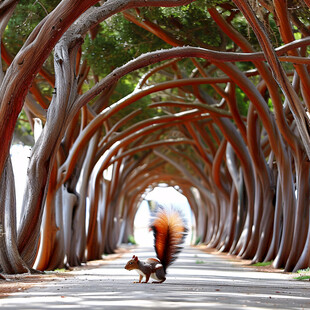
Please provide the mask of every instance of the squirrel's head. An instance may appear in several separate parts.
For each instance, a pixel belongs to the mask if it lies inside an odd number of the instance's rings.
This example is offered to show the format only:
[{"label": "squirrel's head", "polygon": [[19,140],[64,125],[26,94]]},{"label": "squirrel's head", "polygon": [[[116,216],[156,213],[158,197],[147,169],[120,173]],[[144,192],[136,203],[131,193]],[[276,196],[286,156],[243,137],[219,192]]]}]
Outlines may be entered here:
[{"label": "squirrel's head", "polygon": [[134,255],[133,255],[132,259],[130,259],[127,263],[125,267],[125,269],[130,270],[137,269],[138,267],[138,257]]}]

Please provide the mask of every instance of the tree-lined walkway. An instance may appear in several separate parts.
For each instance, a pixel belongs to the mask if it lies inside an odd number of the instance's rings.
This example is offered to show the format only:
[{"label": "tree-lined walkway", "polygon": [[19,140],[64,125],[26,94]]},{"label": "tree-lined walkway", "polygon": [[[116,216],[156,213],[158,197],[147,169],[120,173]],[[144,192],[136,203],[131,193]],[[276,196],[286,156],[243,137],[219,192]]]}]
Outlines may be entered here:
[{"label": "tree-lined walkway", "polygon": [[[127,260],[132,256],[133,252],[127,253],[118,259],[111,261],[99,268],[84,268],[71,272],[74,276],[63,277],[45,284],[44,286],[38,285],[22,292],[15,293],[8,297],[0,300],[0,309],[67,309],[154,309],[158,308],[167,309],[272,309],[310,309],[310,283],[293,280],[292,274],[283,273],[272,273],[258,272],[251,268],[246,268],[237,263],[225,259],[221,256],[208,254],[193,248],[186,247],[176,262],[168,271],[168,276],[166,282],[160,285],[152,284],[132,284],[138,277],[136,272],[129,272],[123,268]],[[140,258],[153,257],[153,248],[138,248],[133,251]]]},{"label": "tree-lined walkway", "polygon": [[[37,269],[43,271],[78,266],[83,262],[100,259],[101,255],[113,253],[121,242],[126,243],[133,235],[135,214],[144,195],[157,186],[167,185],[176,188],[188,199],[195,221],[196,241],[227,253],[258,262],[273,261],[273,267],[293,271],[309,267],[310,225],[310,78],[309,63],[310,29],[309,0],[106,0],[45,0],[35,1],[1,0],[0,5],[0,40],[1,46],[0,77],[0,274],[19,274]],[[20,216],[14,180],[19,178],[19,170],[13,170],[9,151],[14,136],[32,145]]]}]

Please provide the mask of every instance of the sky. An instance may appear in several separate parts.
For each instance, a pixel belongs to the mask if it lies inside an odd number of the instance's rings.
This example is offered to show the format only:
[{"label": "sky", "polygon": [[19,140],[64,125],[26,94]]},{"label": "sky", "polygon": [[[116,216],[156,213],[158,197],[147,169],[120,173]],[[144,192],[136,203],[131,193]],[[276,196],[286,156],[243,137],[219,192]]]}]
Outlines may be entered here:
[{"label": "sky", "polygon": [[191,239],[191,228],[193,224],[192,212],[191,212],[189,204],[186,197],[172,187],[162,186],[158,186],[146,195],[139,208],[136,215],[134,224],[135,228],[135,240],[139,245],[148,246],[153,245],[153,236],[152,232],[149,232],[150,214],[148,206],[147,200],[155,200],[160,204],[165,207],[173,207],[181,210],[187,222],[189,228],[189,232],[185,242],[187,244],[189,244]]},{"label": "sky", "polygon": [[14,144],[13,146],[12,144],[10,151],[13,168],[14,174],[16,193],[17,218],[17,223],[19,223],[19,220],[20,210],[26,182],[27,170],[30,155],[31,149],[29,146],[24,146],[21,144]]}]

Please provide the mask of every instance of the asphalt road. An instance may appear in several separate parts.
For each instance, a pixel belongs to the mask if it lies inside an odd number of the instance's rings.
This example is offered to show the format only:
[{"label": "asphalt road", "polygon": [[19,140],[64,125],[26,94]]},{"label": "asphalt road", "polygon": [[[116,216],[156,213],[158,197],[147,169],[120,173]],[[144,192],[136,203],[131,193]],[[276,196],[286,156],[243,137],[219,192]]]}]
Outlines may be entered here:
[{"label": "asphalt road", "polygon": [[6,298],[0,299],[0,309],[118,309],[256,309],[310,309],[310,281],[295,281],[291,274],[258,272],[250,268],[241,267],[240,264],[225,259],[221,256],[208,254],[193,248],[187,247],[181,254],[178,259],[168,270],[167,280],[162,284],[141,284],[132,282],[138,280],[138,274],[134,271],[128,271],[124,269],[125,262],[135,253],[139,258],[154,257],[152,248],[137,248],[115,260],[109,261],[103,265],[91,266],[70,272],[68,276],[64,276],[52,281],[37,285],[26,290],[14,293]]}]

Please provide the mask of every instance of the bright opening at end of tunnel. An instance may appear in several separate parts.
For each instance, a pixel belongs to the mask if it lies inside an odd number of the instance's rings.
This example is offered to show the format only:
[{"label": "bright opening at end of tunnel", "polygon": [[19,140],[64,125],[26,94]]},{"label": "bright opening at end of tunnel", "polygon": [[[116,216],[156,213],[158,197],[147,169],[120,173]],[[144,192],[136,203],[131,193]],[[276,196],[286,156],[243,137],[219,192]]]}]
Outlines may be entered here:
[{"label": "bright opening at end of tunnel", "polygon": [[145,194],[144,198],[139,207],[135,217],[134,226],[134,237],[136,243],[142,246],[153,246],[154,243],[153,238],[153,233],[149,231],[150,217],[150,213],[148,201],[150,200],[156,202],[164,207],[170,208],[171,207],[181,210],[187,223],[187,225],[189,230],[184,244],[188,244],[192,243],[193,228],[195,224],[194,222],[194,218],[187,199],[184,195],[177,191],[174,187],[168,186],[165,184],[160,184],[151,191]]}]

